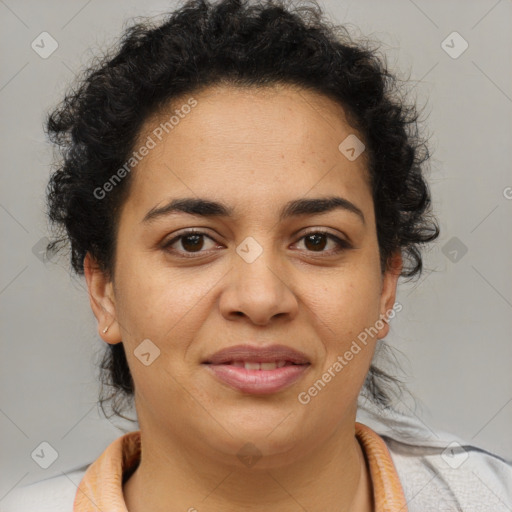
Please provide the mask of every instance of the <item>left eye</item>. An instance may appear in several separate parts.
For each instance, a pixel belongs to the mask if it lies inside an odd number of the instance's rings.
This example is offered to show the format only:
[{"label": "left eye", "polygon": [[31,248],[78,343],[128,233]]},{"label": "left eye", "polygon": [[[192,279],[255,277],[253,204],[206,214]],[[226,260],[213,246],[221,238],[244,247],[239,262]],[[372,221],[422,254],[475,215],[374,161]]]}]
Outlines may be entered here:
[{"label": "left eye", "polygon": [[[339,238],[325,231],[314,231],[302,236],[299,241],[303,240],[309,252],[331,253],[337,253],[343,250],[351,247],[348,241]],[[204,239],[206,238],[213,242],[215,242],[210,236],[203,232],[195,231],[187,231],[174,238],[164,245],[162,249],[172,252],[181,252],[181,254],[190,254],[204,252],[208,252],[200,250],[204,248]],[[334,241],[336,248],[327,251],[323,251],[329,240]],[[184,251],[173,248],[179,241]]]},{"label": "left eye", "polygon": [[[303,236],[300,240],[304,240],[305,245],[310,245],[308,246],[315,248],[311,252],[315,252],[338,253],[344,249],[348,249],[351,245],[345,240],[341,239],[336,236],[324,231],[315,231],[307,234]],[[336,248],[333,250],[325,251],[321,250],[327,245],[327,240],[331,240],[335,242]]]}]

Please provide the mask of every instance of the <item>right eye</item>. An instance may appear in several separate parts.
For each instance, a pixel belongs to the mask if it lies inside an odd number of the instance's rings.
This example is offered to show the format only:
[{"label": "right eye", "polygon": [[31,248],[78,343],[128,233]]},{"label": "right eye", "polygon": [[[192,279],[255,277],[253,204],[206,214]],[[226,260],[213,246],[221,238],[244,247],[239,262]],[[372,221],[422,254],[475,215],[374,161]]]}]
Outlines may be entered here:
[{"label": "right eye", "polygon": [[[181,233],[180,234],[164,244],[163,249],[168,252],[175,253],[183,257],[194,257],[192,256],[185,256],[185,254],[189,254],[207,252],[209,252],[200,250],[204,247],[204,239],[205,237],[214,242],[216,242],[209,236],[203,232],[195,230],[188,230]],[[173,248],[172,246],[178,243],[180,243],[183,251]]]}]

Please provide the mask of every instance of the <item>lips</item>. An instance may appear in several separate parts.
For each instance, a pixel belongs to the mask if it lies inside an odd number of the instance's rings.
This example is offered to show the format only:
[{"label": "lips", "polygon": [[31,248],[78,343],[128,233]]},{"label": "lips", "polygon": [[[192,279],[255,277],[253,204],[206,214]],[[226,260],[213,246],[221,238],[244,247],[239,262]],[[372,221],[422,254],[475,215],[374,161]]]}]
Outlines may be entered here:
[{"label": "lips", "polygon": [[271,394],[288,388],[301,377],[311,364],[306,355],[298,351],[282,345],[274,345],[267,347],[258,347],[247,345],[241,345],[227,348],[217,352],[202,363],[210,371],[215,378],[230,387],[242,392],[252,394]]},{"label": "lips", "polygon": [[283,361],[294,364],[309,364],[310,362],[305,354],[289,347],[282,345],[274,345],[266,347],[257,347],[249,345],[238,345],[220,350],[207,359],[203,364],[229,364],[239,361],[251,363],[269,363]]}]

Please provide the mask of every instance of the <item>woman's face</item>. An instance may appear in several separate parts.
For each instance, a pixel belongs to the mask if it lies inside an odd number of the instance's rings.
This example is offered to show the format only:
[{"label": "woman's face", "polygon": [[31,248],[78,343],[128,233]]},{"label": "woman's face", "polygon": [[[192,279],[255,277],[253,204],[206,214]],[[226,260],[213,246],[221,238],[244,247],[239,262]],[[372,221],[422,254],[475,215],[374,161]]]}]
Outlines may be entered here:
[{"label": "woman's face", "polygon": [[[397,274],[381,272],[372,198],[367,175],[365,153],[354,159],[354,134],[339,105],[315,93],[285,87],[261,90],[215,87],[193,95],[195,107],[182,109],[190,95],[146,123],[136,149],[143,145],[152,146],[133,171],[130,192],[122,208],[118,229],[114,284],[105,280],[99,272],[85,271],[102,337],[107,343],[123,342],[135,387],[135,401],[141,430],[165,442],[231,460],[248,442],[265,456],[267,465],[303,456],[341,429],[352,433],[358,394],[366,376],[378,338],[387,335],[387,325],[377,321],[394,306]],[[272,369],[249,370],[234,361],[211,365],[215,352],[241,345],[259,349],[279,345],[301,352],[305,365]],[[230,214],[216,214],[220,207],[204,207],[195,214],[159,209],[184,198],[222,204]],[[255,357],[289,360],[289,353],[270,351],[268,355],[255,351]],[[321,199],[341,197],[340,206],[323,210]],[[183,114],[162,129],[176,109]],[[202,234],[185,237],[190,228]],[[248,360],[243,352],[231,358]],[[101,332],[106,325],[112,325],[106,335]]]}]

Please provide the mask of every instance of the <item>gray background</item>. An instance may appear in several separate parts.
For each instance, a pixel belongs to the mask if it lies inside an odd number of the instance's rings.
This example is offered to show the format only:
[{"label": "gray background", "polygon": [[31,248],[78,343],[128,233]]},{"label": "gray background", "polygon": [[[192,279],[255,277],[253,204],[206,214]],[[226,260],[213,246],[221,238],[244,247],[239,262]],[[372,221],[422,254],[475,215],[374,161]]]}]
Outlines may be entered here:
[{"label": "gray background", "polygon": [[[433,152],[430,179],[435,208],[443,232],[439,241],[426,256],[426,272],[417,284],[401,284],[398,298],[404,310],[394,319],[388,340],[404,355],[399,359],[408,376],[407,385],[420,403],[416,413],[429,428],[449,431],[477,445],[512,459],[511,293],[512,255],[511,218],[512,200],[511,151],[512,99],[512,4],[509,0],[428,2],[417,0],[324,2],[325,13],[336,22],[348,22],[354,35],[368,35],[381,41],[391,67],[402,69],[402,76],[416,82],[416,95],[425,112]],[[49,176],[52,153],[42,130],[43,113],[57,102],[76,72],[116,39],[128,18],[138,15],[154,15],[175,7],[175,2],[150,1],[28,1],[0,0],[0,48],[1,169],[0,218],[1,225],[0,306],[2,353],[0,391],[0,499],[13,488],[95,460],[112,440],[123,434],[117,427],[131,426],[118,420],[109,422],[98,414],[95,360],[104,347],[96,332],[96,322],[90,309],[84,281],[70,276],[65,256],[54,263],[41,261],[32,250],[48,233],[44,213],[44,190]],[[48,441],[60,455],[50,469],[41,469],[30,456],[41,441]],[[48,31],[60,46],[51,56],[44,60],[30,46],[42,31]],[[455,60],[440,45],[455,30],[470,44],[467,50]],[[461,42],[448,43],[457,51]]]}]

